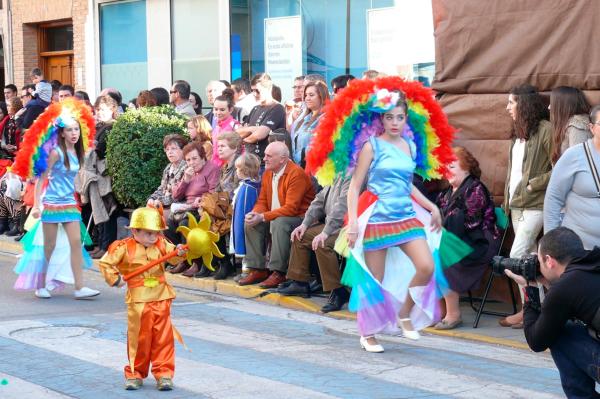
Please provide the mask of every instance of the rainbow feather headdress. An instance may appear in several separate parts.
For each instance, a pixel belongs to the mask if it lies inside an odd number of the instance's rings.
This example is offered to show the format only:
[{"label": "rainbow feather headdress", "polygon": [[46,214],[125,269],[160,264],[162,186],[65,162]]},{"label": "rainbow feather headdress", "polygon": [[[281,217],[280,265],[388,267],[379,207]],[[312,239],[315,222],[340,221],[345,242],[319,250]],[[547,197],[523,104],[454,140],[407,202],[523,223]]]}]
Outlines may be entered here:
[{"label": "rainbow feather headdress", "polygon": [[433,92],[418,82],[406,81],[399,77],[385,77],[372,80],[355,79],[349,82],[348,86],[337,95],[324,109],[324,114],[317,127],[307,157],[307,170],[316,176],[321,185],[330,185],[337,175],[347,175],[355,166],[360,150],[370,136],[377,136],[384,131],[379,115],[394,107],[400,95],[404,95],[408,105],[407,123],[403,134],[414,140],[417,151],[415,172],[427,180],[441,178],[447,176],[448,171],[447,167],[454,159],[451,145],[455,130],[449,124],[439,104],[435,101]]},{"label": "rainbow feather headdress", "polygon": [[87,104],[75,98],[69,98],[60,102],[51,104],[34,122],[26,132],[10,171],[25,179],[34,176],[38,177],[47,170],[47,160],[50,153],[58,144],[58,129],[75,121],[79,122],[84,151],[87,151],[94,139],[95,131],[95,122],[91,110]]}]

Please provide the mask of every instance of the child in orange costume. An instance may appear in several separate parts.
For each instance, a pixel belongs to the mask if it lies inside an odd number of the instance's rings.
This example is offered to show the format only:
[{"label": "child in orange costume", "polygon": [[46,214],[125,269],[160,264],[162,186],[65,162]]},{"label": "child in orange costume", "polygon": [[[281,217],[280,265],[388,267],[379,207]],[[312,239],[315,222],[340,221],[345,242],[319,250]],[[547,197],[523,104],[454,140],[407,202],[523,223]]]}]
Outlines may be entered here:
[{"label": "child in orange costume", "polygon": [[[171,302],[176,296],[172,286],[166,282],[164,264],[160,264],[132,278],[126,283],[122,277],[177,248],[159,233],[166,228],[161,214],[157,209],[146,207],[137,209],[132,213],[130,227],[133,237],[114,242],[100,261],[100,269],[110,287],[119,287],[128,284],[125,300],[128,308],[128,354],[129,364],[125,366],[126,390],[134,390],[139,389],[152,363],[152,374],[157,379],[157,390],[171,390],[173,386],[173,379],[175,364],[174,336],[182,343],[181,337],[171,323],[170,312]],[[180,262],[185,251],[178,246],[178,256],[169,259],[169,263],[176,264]]]}]

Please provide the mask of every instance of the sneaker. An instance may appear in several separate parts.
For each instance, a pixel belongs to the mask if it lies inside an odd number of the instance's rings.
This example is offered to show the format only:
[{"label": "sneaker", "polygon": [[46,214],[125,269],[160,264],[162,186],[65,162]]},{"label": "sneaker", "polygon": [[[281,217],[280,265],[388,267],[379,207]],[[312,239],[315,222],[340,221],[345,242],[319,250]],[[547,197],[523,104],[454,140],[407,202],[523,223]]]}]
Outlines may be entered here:
[{"label": "sneaker", "polygon": [[140,389],[143,384],[143,380],[138,378],[133,378],[135,379],[127,379],[125,383],[125,390],[136,390]]},{"label": "sneaker", "polygon": [[171,378],[165,377],[160,377],[157,381],[157,390],[162,391],[169,391],[173,389],[173,382]]},{"label": "sneaker", "polygon": [[94,297],[99,295],[100,293],[99,291],[85,287],[80,288],[82,289],[76,290],[74,291],[74,295],[75,299],[84,299]]},{"label": "sneaker", "polygon": [[39,298],[45,298],[43,299],[51,298],[51,295],[49,291],[45,288],[40,288],[35,291],[35,296]]}]

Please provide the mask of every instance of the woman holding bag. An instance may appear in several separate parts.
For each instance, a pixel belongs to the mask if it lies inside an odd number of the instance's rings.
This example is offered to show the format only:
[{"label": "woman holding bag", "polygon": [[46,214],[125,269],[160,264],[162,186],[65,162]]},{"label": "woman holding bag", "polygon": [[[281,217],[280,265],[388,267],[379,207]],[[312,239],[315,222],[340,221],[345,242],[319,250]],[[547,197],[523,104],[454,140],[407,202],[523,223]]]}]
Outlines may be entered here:
[{"label": "woman holding bag", "polygon": [[[585,142],[576,145],[566,150],[558,160],[553,170],[545,196],[544,209],[544,231],[546,232],[560,226],[567,227],[575,231],[582,240],[585,248],[591,250],[595,246],[600,246],[600,191],[600,106],[595,106],[590,113],[591,122],[589,128],[593,137]],[[565,213],[560,215],[562,209]]]}]

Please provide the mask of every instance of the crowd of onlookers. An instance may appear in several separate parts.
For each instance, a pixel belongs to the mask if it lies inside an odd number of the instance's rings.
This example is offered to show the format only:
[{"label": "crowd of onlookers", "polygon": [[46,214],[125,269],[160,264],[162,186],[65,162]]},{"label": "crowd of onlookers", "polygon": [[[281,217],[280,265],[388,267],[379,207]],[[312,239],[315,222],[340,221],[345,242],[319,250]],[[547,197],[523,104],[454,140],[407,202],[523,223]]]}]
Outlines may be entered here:
[{"label": "crowd of onlookers", "polygon": [[[337,178],[333,185],[322,188],[305,171],[305,158],[325,104],[355,77],[341,74],[328,84],[320,74],[297,77],[294,81],[292,99],[282,102],[281,91],[265,72],[250,79],[210,81],[205,89],[207,105],[185,80],[176,80],[168,90],[160,87],[142,91],[127,103],[116,89],[104,89],[92,105],[87,94],[55,81],[47,82],[38,68],[31,71],[32,84],[19,89],[11,84],[4,87],[5,102],[0,104],[0,167],[6,168],[14,157],[24,131],[50,103],[74,96],[92,106],[97,122],[96,143],[80,170],[77,185],[85,215],[93,215],[96,248],[90,254],[98,259],[117,237],[117,219],[124,211],[111,191],[111,177],[106,165],[106,141],[118,116],[131,108],[171,105],[176,112],[186,117],[187,135],[173,133],[164,137],[163,148],[168,162],[159,185],[148,199],[148,205],[164,207],[168,228],[164,235],[177,244],[184,240],[176,228],[187,223],[187,213],[208,213],[219,236],[218,248],[227,256],[213,260],[217,272],[211,272],[199,259],[190,264],[183,262],[169,271],[187,276],[224,279],[234,274],[239,285],[259,284],[285,295],[309,296],[319,289],[331,293],[323,312],[341,309],[350,296],[340,282],[342,260],[333,249],[344,220],[350,176]],[[509,256],[518,258],[534,250],[538,233],[564,224],[580,234],[587,249],[600,242],[600,213],[600,182],[594,181],[593,165],[600,165],[600,107],[591,108],[580,90],[562,86],[552,91],[549,106],[534,87],[523,85],[511,91],[506,109],[513,121],[513,138],[510,149],[503,208],[511,220],[515,236]],[[451,290],[445,295],[446,317],[435,327],[448,330],[461,324],[459,294],[478,287],[491,259],[498,252],[504,228],[498,222],[499,212],[482,180],[478,161],[466,148],[456,147],[448,181],[442,189],[431,190],[415,177],[415,185],[438,204],[444,217],[444,226],[474,249],[469,256],[444,271]],[[22,237],[33,182],[22,182],[7,173],[0,188],[0,233]],[[522,327],[521,313],[500,320],[502,326]],[[378,72],[366,71],[362,79],[376,78]]]}]

